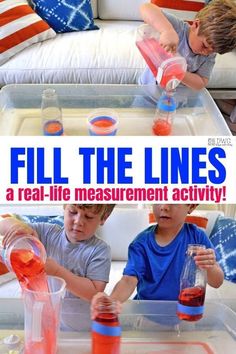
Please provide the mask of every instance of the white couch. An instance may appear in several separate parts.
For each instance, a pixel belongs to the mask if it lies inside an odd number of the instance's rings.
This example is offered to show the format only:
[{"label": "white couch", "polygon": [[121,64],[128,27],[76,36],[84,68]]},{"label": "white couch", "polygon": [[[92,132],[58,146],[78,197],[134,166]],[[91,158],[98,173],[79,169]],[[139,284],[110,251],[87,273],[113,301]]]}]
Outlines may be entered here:
[{"label": "white couch", "polygon": [[[116,206],[112,214],[106,222],[98,231],[98,236],[105,240],[111,247],[112,255],[112,263],[110,277],[110,281],[106,288],[106,292],[110,293],[117,281],[121,278],[123,269],[127,259],[128,246],[137,234],[149,225],[148,220],[149,209],[130,205],[130,206],[125,205],[124,207]],[[63,211],[62,206],[44,205],[46,206],[41,205],[37,206],[11,206],[0,206],[0,214],[12,212],[12,213],[28,215],[62,215]],[[225,280],[223,284],[219,289],[215,289],[208,286],[206,296],[207,299],[215,299],[226,302],[232,303],[236,297],[236,284]],[[0,277],[0,298],[9,297],[20,297],[20,289],[16,280],[13,274],[9,273]],[[206,232],[209,236],[217,218],[221,212],[208,210],[201,210],[199,209],[194,212],[197,215],[201,215],[207,217],[208,221]]]},{"label": "white couch", "polygon": [[[139,6],[147,0],[92,0],[92,4],[95,22],[99,26],[100,30],[58,34],[55,38],[33,45],[19,53],[0,67],[0,86],[13,83],[44,83],[123,84],[132,84],[136,83],[146,64],[135,45],[135,36],[137,27],[141,24],[141,18],[139,12]],[[218,55],[211,79],[208,86],[212,90],[223,91],[223,97],[231,92],[236,98],[236,53],[230,53],[223,55]]]}]

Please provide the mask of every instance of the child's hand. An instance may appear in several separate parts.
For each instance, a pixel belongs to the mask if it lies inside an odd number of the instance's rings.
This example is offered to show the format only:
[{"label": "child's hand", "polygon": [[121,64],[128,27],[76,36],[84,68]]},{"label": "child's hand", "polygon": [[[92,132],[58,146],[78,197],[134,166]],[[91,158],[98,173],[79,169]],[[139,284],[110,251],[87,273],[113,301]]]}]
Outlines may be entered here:
[{"label": "child's hand", "polygon": [[[93,320],[97,317],[98,313],[98,305],[103,298],[107,299],[110,301],[114,301],[112,298],[105,293],[103,292],[98,292],[97,294],[93,296],[91,303],[90,311],[91,313],[91,319]],[[116,314],[119,314],[121,311],[121,304],[119,301],[115,301],[116,306],[115,311]]]},{"label": "child's hand", "polygon": [[179,42],[179,38],[177,33],[173,30],[168,30],[170,31],[165,31],[161,32],[159,40],[160,45],[168,52],[170,52],[174,54],[176,53]]},{"label": "child's hand", "polygon": [[21,236],[28,235],[34,236],[38,238],[36,231],[34,231],[31,227],[26,224],[22,223],[19,223],[11,225],[5,234],[2,242],[3,246],[5,247],[12,241],[17,238]]},{"label": "child's hand", "polygon": [[48,275],[57,276],[58,271],[60,266],[54,259],[48,257],[46,260],[45,265],[45,270],[47,274]]},{"label": "child's hand", "polygon": [[215,252],[213,249],[209,248],[210,249],[200,249],[197,251],[197,255],[195,256],[194,257],[195,262],[198,267],[204,269],[208,269],[213,267],[217,264],[216,259]]},{"label": "child's hand", "polygon": [[97,310],[97,306],[100,300],[105,297],[108,298],[109,298],[107,294],[103,292],[99,292],[95,295],[94,295],[91,301],[90,312],[92,321],[93,320],[97,317],[98,312]]}]

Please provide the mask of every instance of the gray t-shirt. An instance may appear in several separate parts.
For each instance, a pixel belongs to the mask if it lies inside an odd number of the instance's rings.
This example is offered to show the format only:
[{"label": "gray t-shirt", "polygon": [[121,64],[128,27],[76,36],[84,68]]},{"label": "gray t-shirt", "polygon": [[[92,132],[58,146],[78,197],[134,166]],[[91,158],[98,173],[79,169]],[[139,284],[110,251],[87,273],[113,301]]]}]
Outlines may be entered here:
[{"label": "gray t-shirt", "polygon": [[[177,33],[179,37],[178,53],[186,59],[187,65],[187,71],[193,73],[200,75],[201,77],[210,78],[211,73],[215,62],[215,58],[216,54],[212,54],[205,56],[198,54],[193,53],[189,45],[189,41],[188,40],[190,27],[189,24],[179,19],[173,15],[165,11],[163,12],[174,28]],[[141,76],[139,80],[139,84],[155,84],[156,80],[148,67]]]},{"label": "gray t-shirt", "polygon": [[[96,236],[92,236],[90,239],[73,244],[68,241],[64,229],[58,225],[47,223],[30,223],[30,225],[37,233],[46,250],[47,256],[54,259],[56,261],[62,266],[69,270],[74,274],[94,280],[108,282],[111,263],[111,253],[110,246]],[[78,320],[79,312],[88,319],[90,303],[77,297],[70,292],[66,291],[62,312],[62,329],[78,329]]]}]

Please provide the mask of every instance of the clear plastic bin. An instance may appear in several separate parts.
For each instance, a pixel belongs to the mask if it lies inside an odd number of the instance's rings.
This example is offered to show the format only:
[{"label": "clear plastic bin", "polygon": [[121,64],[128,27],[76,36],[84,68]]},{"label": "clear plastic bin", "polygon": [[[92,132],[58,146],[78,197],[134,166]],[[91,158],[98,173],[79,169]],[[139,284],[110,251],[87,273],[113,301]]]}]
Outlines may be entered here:
[{"label": "clear plastic bin", "polygon": [[[206,306],[204,315],[202,319],[196,322],[191,322],[179,321],[176,315],[176,302],[154,301],[128,301],[124,306],[120,319],[122,330],[122,337],[121,354],[140,354],[169,353],[206,354],[231,354],[235,353],[236,345],[236,313],[224,304],[217,302],[206,302]],[[59,336],[58,349],[58,354],[68,353],[73,354],[91,354],[90,326],[91,323],[88,308],[75,307],[77,300],[65,300],[62,310],[62,317],[65,322],[70,323],[71,331],[61,331]],[[5,335],[16,334],[23,338],[23,306],[18,299],[0,299],[0,342]],[[77,308],[78,312],[73,311]]]},{"label": "clear plastic bin", "polygon": [[[21,84],[23,85],[7,85],[0,90],[0,135],[30,136],[43,135],[41,120],[41,109],[40,111],[43,90],[50,88],[54,88],[58,95],[62,109],[63,123],[66,136],[88,136],[87,117],[93,110],[103,107],[115,109],[119,116],[119,128],[116,135],[125,136],[148,136],[152,135],[152,125],[155,114],[156,105],[162,91],[156,86],[116,85],[39,85]],[[197,135],[210,135],[215,136],[232,135],[221,113],[206,89],[199,92],[193,91],[185,87],[178,86],[175,96],[177,104],[177,108],[174,121],[172,135],[186,136]]]}]

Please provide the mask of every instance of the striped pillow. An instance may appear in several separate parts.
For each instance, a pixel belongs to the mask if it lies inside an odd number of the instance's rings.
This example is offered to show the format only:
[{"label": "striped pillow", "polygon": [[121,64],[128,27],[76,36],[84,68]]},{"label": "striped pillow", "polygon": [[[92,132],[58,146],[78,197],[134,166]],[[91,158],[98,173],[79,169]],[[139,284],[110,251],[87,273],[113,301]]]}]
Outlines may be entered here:
[{"label": "striped pillow", "polygon": [[53,37],[56,36],[55,31],[33,11],[31,7],[23,0],[0,0],[0,29],[1,27],[0,36],[0,65],[1,65],[13,56],[27,47],[35,43],[40,42]]},{"label": "striped pillow", "polygon": [[177,17],[183,20],[190,22],[195,19],[196,14],[206,5],[204,4],[208,1],[200,0],[196,0],[192,1],[188,0],[151,0],[151,4],[152,3],[162,8],[166,9]]}]

